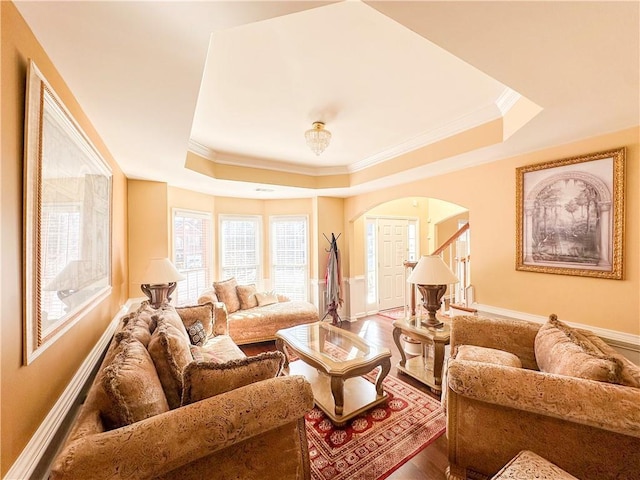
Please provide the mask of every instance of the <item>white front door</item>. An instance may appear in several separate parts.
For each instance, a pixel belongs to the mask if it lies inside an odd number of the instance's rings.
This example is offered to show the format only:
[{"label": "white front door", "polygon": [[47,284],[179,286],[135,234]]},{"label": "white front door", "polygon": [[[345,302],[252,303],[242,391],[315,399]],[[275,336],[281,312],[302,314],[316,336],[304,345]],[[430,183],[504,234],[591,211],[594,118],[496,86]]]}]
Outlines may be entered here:
[{"label": "white front door", "polygon": [[386,219],[379,219],[378,252],[379,266],[378,273],[379,310],[404,306],[405,268],[403,264],[407,257],[407,245],[408,219]]}]

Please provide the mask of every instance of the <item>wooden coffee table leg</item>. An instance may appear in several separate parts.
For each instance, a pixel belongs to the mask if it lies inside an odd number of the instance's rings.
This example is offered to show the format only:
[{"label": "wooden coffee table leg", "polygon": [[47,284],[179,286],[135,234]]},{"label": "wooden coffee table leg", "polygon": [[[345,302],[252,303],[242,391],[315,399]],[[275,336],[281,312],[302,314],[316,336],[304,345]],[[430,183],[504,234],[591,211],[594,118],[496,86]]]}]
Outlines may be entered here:
[{"label": "wooden coffee table leg", "polygon": [[386,358],[380,364],[381,368],[377,375],[376,382],[376,392],[378,396],[382,396],[384,394],[382,382],[388,374],[391,368],[390,358]]},{"label": "wooden coffee table leg", "polygon": [[401,339],[402,330],[396,327],[394,327],[393,331],[393,335],[394,341],[399,350],[400,356],[401,354],[401,359],[399,364],[404,367],[406,364],[407,359],[406,355],[402,346]]},{"label": "wooden coffee table leg", "polygon": [[436,341],[434,339],[434,378],[435,384],[439,386],[442,384],[442,375],[444,360],[445,344],[444,342]]},{"label": "wooden coffee table leg", "polygon": [[341,377],[331,376],[331,389],[334,400],[335,410],[334,410],[336,415],[343,415],[344,399],[344,379]]}]

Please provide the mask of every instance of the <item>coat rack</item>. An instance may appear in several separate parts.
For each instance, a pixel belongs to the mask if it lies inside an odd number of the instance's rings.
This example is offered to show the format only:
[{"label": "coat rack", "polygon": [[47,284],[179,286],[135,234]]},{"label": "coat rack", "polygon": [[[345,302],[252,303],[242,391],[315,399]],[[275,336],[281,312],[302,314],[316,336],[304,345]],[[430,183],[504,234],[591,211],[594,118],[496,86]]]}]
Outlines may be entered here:
[{"label": "coat rack", "polygon": [[340,325],[342,321],[338,313],[338,308],[343,304],[342,291],[342,278],[340,262],[340,252],[337,246],[337,240],[341,234],[336,237],[332,232],[330,240],[323,232],[323,235],[330,245],[330,247],[324,250],[328,253],[327,268],[325,276],[326,287],[325,298],[325,303],[327,306],[327,310],[322,320],[328,316],[332,317],[332,325]]}]

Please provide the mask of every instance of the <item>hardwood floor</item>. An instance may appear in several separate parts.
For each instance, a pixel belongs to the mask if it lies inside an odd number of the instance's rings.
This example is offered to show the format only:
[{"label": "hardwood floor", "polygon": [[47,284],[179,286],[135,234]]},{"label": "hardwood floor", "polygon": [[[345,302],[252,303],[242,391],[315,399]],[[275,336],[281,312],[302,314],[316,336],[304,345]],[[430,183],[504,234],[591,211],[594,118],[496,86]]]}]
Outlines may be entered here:
[{"label": "hardwood floor", "polygon": [[[446,480],[445,471],[448,464],[447,457],[447,443],[446,436],[442,435],[433,443],[420,452],[387,478],[391,480]],[[341,328],[348,330],[361,336],[371,343],[389,348],[392,354],[392,368],[390,374],[438,399],[426,386],[406,375],[398,372],[395,366],[400,358],[400,354],[393,340],[392,331],[392,320],[379,316],[369,316],[354,322],[342,322]],[[255,355],[264,351],[275,350],[275,342],[267,342],[259,344],[245,345],[241,347],[246,355]]]}]

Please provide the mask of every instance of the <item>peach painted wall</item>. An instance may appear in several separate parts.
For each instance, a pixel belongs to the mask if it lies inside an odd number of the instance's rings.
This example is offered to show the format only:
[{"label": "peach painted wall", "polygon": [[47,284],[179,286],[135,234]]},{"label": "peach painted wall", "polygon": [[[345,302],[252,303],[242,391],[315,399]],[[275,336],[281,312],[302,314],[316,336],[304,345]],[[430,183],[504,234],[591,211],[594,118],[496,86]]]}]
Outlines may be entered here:
[{"label": "peach painted wall", "polygon": [[129,230],[128,245],[130,257],[129,262],[129,297],[134,298],[144,296],[140,288],[144,273],[151,258],[164,257],[171,257],[169,248],[168,217],[167,211],[168,205],[167,183],[128,179],[128,186],[129,197],[128,202],[128,220]]},{"label": "peach painted wall", "polygon": [[341,261],[343,276],[345,279],[348,275],[348,262],[344,260],[349,258],[349,254],[348,235],[345,230],[344,217],[344,200],[341,198],[323,197],[318,197],[313,200],[316,226],[315,244],[311,249],[312,262],[316,265],[313,271],[317,272],[317,278],[323,282],[326,272],[328,255],[326,250],[330,247],[327,237],[330,241],[332,232],[337,238],[337,244],[340,251],[342,262]]},{"label": "peach painted wall", "polygon": [[[110,321],[127,299],[128,268],[127,235],[127,182],[122,172],[43,49],[11,2],[0,2],[1,68],[1,116],[2,120],[1,165],[1,230],[0,235],[1,275],[0,368],[1,374],[0,475],[4,477],[36,431],[80,366],[106,329]],[[23,256],[22,233],[22,182],[25,91],[27,63],[31,57],[38,67],[113,170],[112,236],[112,294],[97,305],[66,333],[28,366],[22,365],[22,260]]]},{"label": "peach painted wall", "polygon": [[439,247],[459,230],[459,223],[463,221],[468,223],[468,212],[467,212],[447,218],[439,222],[434,225],[434,244]]},{"label": "peach painted wall", "polygon": [[[430,254],[443,244],[450,236],[446,236],[438,235],[438,225],[447,219],[451,218],[465,211],[468,220],[468,214],[467,209],[458,205],[437,199],[430,198],[429,201],[429,213],[428,236],[428,249],[423,253]],[[455,229],[452,233],[451,234],[455,233]]]},{"label": "peach painted wall", "polygon": [[[345,218],[352,221],[374,206],[383,202],[407,196],[422,195],[449,201],[468,208],[472,232],[472,275],[477,302],[510,310],[543,316],[553,313],[568,321],[638,335],[640,331],[640,220],[638,213],[640,209],[640,127],[629,129],[523,155],[363,195],[354,196],[345,200]],[[516,167],[622,147],[627,149],[624,280],[611,280],[515,271],[516,228],[515,173]],[[363,271],[354,271],[351,275],[362,275]]]}]

